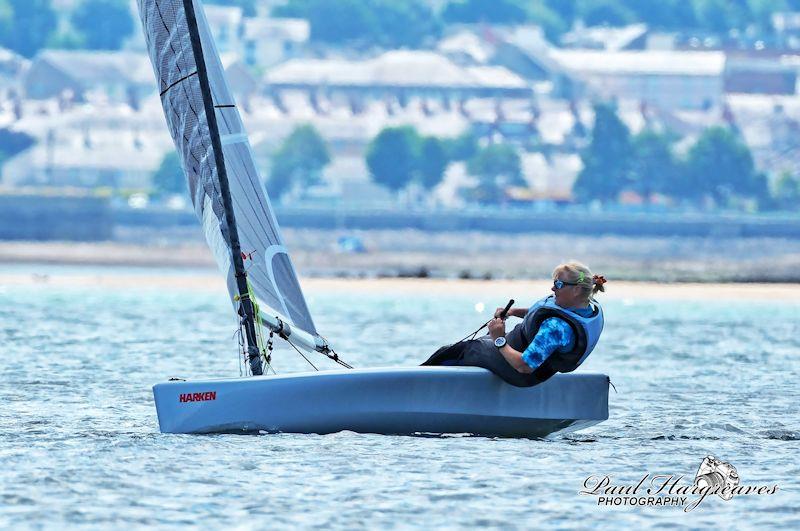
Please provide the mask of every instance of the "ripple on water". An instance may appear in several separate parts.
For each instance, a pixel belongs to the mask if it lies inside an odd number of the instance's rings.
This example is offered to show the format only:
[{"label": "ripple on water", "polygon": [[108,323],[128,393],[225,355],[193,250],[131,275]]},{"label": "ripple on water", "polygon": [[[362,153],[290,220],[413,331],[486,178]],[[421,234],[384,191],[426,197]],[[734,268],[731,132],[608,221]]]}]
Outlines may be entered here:
[{"label": "ripple on water", "polygon": [[[159,434],[150,387],[174,374],[195,378],[239,375],[229,304],[212,293],[188,293],[176,298],[122,289],[110,294],[51,286],[32,297],[14,287],[0,290],[0,308],[14,307],[14,312],[0,311],[3,351],[0,361],[0,496],[0,527],[93,527],[202,525],[211,528],[255,520],[271,527],[571,527],[712,526],[790,527],[799,505],[795,466],[800,430],[792,422],[799,397],[795,354],[800,348],[796,322],[798,307],[708,301],[685,306],[676,301],[637,304],[609,301],[606,334],[584,369],[609,373],[618,391],[610,395],[610,419],[588,430],[544,440],[473,437],[466,434],[429,437],[388,437],[347,432],[322,436],[285,434],[192,436]],[[444,340],[461,337],[489,317],[475,311],[475,298],[467,292],[450,298],[389,292],[364,294],[315,294],[315,304],[324,309],[317,322],[356,366],[416,364]],[[783,487],[776,496],[703,502],[702,512],[685,515],[677,509],[598,508],[595,499],[577,494],[588,475],[609,475],[621,482],[636,482],[646,473],[694,475],[702,457],[717,455],[736,466],[744,484],[756,477]],[[276,354],[283,372],[304,369],[304,362],[285,350]],[[121,311],[97,313],[100,303]]]}]

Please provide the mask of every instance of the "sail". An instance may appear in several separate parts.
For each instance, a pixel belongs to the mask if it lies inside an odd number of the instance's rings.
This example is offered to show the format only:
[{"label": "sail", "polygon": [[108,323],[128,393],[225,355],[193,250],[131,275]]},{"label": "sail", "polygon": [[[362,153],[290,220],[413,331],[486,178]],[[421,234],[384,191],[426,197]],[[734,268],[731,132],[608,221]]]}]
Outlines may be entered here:
[{"label": "sail", "polygon": [[184,4],[193,5],[199,32],[203,57],[207,72],[233,207],[233,211],[248,280],[262,313],[269,312],[316,337],[316,331],[267,195],[262,186],[243,124],[229,87],[200,2],[196,0],[137,0],[148,49],[153,66],[167,123],[182,163],[195,211],[201,223],[208,243],[222,272],[226,275],[227,286],[232,298],[239,293],[232,261],[231,243],[211,138],[212,132],[207,121]]}]

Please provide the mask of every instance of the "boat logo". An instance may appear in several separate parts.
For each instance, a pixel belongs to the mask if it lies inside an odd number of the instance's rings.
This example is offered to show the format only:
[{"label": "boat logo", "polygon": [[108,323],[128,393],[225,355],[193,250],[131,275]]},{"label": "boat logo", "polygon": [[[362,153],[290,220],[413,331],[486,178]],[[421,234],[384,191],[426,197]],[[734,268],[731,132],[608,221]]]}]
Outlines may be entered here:
[{"label": "boat logo", "polygon": [[685,513],[695,509],[710,496],[717,495],[725,501],[730,500],[736,496],[751,495],[772,495],[778,491],[778,485],[740,485],[740,478],[735,467],[727,462],[717,459],[713,456],[707,456],[702,460],[692,483],[684,481],[685,475],[665,474],[645,474],[637,483],[623,484],[614,483],[610,475],[601,476],[595,475],[587,477],[579,494],[597,497],[597,506],[637,506],[641,507],[670,506],[682,507]]},{"label": "boat logo", "polygon": [[180,393],[179,398],[180,403],[193,402],[212,401],[216,400],[216,391],[205,391],[207,392],[185,393]]}]

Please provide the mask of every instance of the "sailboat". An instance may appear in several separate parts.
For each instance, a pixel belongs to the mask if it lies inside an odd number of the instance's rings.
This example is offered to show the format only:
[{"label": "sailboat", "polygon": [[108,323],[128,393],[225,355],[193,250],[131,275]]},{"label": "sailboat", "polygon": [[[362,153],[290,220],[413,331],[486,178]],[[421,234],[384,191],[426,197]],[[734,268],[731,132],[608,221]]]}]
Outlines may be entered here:
[{"label": "sailboat", "polygon": [[[248,138],[225,76],[200,0],[137,0],[167,124],[183,166],[194,208],[219,268],[225,276],[234,309],[241,323],[240,347],[248,372],[244,377],[195,381],[173,380],[157,384],[153,389],[160,428],[163,433],[280,432],[323,434],[344,431],[385,434],[429,434],[466,433],[486,436],[541,437],[586,427],[608,419],[608,376],[601,374],[557,374],[537,387],[513,387],[485,369],[472,367],[399,367],[355,369],[344,363],[316,329],[268,197],[257,172]],[[342,365],[343,369],[270,376],[273,340],[284,341],[301,352],[322,354]]]}]

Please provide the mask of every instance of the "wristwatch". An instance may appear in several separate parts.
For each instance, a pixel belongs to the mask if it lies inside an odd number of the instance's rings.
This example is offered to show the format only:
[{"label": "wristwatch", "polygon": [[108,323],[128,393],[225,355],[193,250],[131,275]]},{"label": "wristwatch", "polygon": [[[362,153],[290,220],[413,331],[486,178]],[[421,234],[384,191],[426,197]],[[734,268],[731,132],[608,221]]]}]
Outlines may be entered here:
[{"label": "wristwatch", "polygon": [[503,336],[496,338],[494,341],[494,345],[499,349],[503,348],[506,344],[507,342],[505,337]]}]

